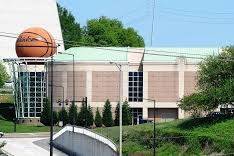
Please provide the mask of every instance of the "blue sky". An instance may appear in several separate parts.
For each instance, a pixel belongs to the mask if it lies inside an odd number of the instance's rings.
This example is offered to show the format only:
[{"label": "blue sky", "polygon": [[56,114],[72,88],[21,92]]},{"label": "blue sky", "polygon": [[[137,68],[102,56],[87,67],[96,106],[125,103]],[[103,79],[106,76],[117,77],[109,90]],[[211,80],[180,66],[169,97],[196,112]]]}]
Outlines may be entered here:
[{"label": "blue sky", "polygon": [[[233,8],[234,4],[234,0],[156,0],[155,18],[153,38],[153,47],[219,47],[234,44],[234,12]],[[153,0],[57,0],[60,4],[70,10],[76,18],[76,19],[83,27],[88,19],[97,18],[101,16],[106,16],[112,18],[117,18],[122,21],[125,27],[133,27],[144,37],[146,46],[150,46],[150,38],[152,14],[152,10]]]}]

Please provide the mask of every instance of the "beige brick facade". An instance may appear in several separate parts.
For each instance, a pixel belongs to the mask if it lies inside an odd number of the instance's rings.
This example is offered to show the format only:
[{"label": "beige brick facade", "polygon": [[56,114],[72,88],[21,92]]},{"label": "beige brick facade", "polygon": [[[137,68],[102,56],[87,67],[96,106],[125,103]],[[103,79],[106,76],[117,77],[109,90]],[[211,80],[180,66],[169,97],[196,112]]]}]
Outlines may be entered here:
[{"label": "beige brick facade", "polygon": [[155,71],[153,72],[148,72],[148,95],[150,99],[157,99],[158,102],[174,102],[178,101],[178,86],[179,82],[178,79],[178,72],[174,71]]},{"label": "beige brick facade", "polygon": [[96,71],[92,72],[92,101],[95,102],[103,102],[107,100],[108,99],[111,101],[118,101],[119,93],[119,72],[115,71],[101,71],[95,72]]},{"label": "beige brick facade", "polygon": [[191,71],[186,71],[184,75],[185,79],[184,77],[184,95],[188,95],[192,93],[196,90],[197,77],[197,73],[192,71],[190,72]]}]

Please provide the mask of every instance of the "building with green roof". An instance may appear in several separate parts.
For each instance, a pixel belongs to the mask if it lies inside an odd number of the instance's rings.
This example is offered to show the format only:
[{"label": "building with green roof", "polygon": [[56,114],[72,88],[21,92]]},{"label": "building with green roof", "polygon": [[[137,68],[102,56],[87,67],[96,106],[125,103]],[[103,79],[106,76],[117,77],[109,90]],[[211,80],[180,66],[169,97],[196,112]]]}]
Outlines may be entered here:
[{"label": "building with green roof", "polygon": [[[220,53],[220,48],[171,48],[137,48],[123,47],[119,48],[115,47],[75,47],[67,50],[63,54],[59,54],[54,57],[55,61],[54,70],[54,83],[56,86],[63,86],[54,89],[54,104],[59,110],[63,105],[68,108],[73,99],[73,59],[72,55],[74,55],[75,65],[75,102],[79,108],[81,105],[80,100],[86,96],[89,104],[95,111],[97,107],[101,112],[104,104],[107,99],[110,99],[114,111],[119,99],[119,92],[122,101],[128,101],[132,111],[132,115],[134,123],[137,124],[145,120],[153,120],[153,102],[144,99],[152,99],[156,100],[156,119],[158,122],[184,118],[188,114],[178,107],[178,101],[184,96],[196,91],[196,87],[198,63],[210,55],[216,55]],[[66,103],[61,102],[64,95]],[[64,87],[64,93],[61,88]]]}]

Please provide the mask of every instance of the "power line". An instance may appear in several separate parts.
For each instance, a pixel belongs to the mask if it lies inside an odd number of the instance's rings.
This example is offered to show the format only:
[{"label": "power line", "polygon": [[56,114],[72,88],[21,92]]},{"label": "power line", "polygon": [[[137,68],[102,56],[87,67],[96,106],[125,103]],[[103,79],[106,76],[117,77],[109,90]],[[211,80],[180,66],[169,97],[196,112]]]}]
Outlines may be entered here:
[{"label": "power line", "polygon": [[181,14],[177,12],[173,11],[162,11],[164,10],[160,11],[163,13],[175,15],[180,16],[189,17],[196,18],[205,19],[218,20],[222,20],[223,21],[228,20],[233,21],[234,18],[224,18],[210,17],[202,16],[187,14]]},{"label": "power line", "polygon": [[234,15],[234,12],[215,12],[203,10],[192,10],[184,9],[178,8],[180,9],[176,8],[162,7],[162,9],[175,11],[189,13],[196,13],[194,12],[198,13],[196,12],[203,13],[213,14],[224,15]]},{"label": "power line", "polygon": [[[205,57],[211,56],[209,55],[206,56],[205,55],[201,55],[198,57],[200,54],[183,53],[174,52],[170,51],[161,51],[151,50],[145,49],[145,50],[144,54],[160,56],[177,57],[181,57],[195,59],[199,59],[201,60]],[[105,45],[95,44],[96,43],[92,44],[83,42],[70,41],[62,40],[57,40],[60,41],[64,41],[64,43],[58,43],[59,44],[70,45],[74,47],[79,47],[83,45],[86,45],[91,46],[89,45],[97,46],[101,46],[99,47],[91,47],[95,49],[100,49],[110,51],[115,51],[127,53],[135,53],[142,54],[142,52],[132,51],[125,50],[121,49],[114,49],[110,47],[107,46],[109,45]],[[220,60],[227,61],[234,61],[234,58],[220,58]],[[2,35],[3,37],[7,37],[16,38],[18,37]],[[193,56],[184,56],[187,55],[198,55],[197,57]],[[158,53],[152,53],[152,51],[156,52]],[[76,43],[74,44],[69,44],[71,43]],[[69,43],[65,43],[66,42],[71,42]],[[203,58],[201,56],[204,56]],[[181,55],[182,53],[183,55]],[[162,54],[163,53],[165,54]]]}]

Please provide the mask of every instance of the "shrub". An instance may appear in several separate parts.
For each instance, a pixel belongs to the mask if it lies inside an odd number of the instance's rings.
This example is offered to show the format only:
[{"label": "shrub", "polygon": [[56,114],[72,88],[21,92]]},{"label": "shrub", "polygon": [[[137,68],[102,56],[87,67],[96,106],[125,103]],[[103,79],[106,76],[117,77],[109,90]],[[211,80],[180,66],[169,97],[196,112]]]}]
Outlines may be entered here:
[{"label": "shrub", "polygon": [[68,123],[68,114],[64,107],[59,111],[58,115],[59,121],[63,121],[63,125],[69,124]]},{"label": "shrub", "polygon": [[51,111],[50,104],[50,103],[48,99],[46,99],[45,103],[43,105],[43,110],[41,114],[40,122],[46,126],[49,126],[50,124],[51,118],[50,109]]},{"label": "shrub", "polygon": [[102,118],[98,109],[97,107],[95,118],[95,123],[96,127],[102,127]]},{"label": "shrub", "polygon": [[94,119],[93,118],[93,114],[91,106],[88,106],[87,113],[87,125],[88,127],[93,126]]},{"label": "shrub", "polygon": [[69,117],[69,122],[71,125],[75,125],[77,120],[77,115],[78,117],[77,112],[77,107],[73,101],[72,104],[69,109],[69,113],[68,117],[69,115],[68,119]]},{"label": "shrub", "polygon": [[53,124],[56,125],[57,124],[59,120],[58,117],[58,113],[55,111],[53,111]]},{"label": "shrub", "polygon": [[103,113],[103,123],[106,127],[110,127],[113,126],[113,122],[111,109],[111,105],[109,99],[107,99],[104,106]]},{"label": "shrub", "polygon": [[115,110],[115,118],[114,122],[115,126],[119,126],[119,108],[120,106],[119,101],[118,103]]},{"label": "shrub", "polygon": [[85,102],[82,102],[82,107],[81,105],[80,112],[78,114],[77,121],[77,125],[80,126],[84,127],[86,125],[87,115],[87,110]]},{"label": "shrub", "polygon": [[132,122],[132,115],[130,109],[130,108],[127,101],[125,101],[122,106],[122,121],[123,125],[130,125]]}]

